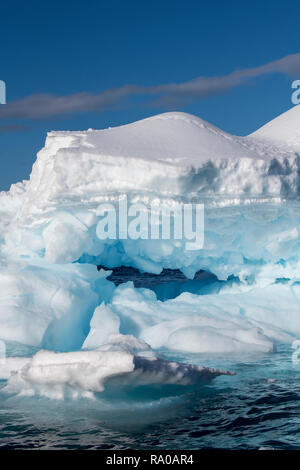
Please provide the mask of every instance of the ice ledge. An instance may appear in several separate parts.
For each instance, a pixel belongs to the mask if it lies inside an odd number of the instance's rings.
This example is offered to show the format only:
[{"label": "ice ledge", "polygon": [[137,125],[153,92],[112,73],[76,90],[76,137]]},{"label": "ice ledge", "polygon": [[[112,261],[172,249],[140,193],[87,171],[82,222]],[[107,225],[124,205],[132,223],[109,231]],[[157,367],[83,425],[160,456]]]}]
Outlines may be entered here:
[{"label": "ice ledge", "polygon": [[18,393],[22,395],[42,395],[52,399],[62,399],[66,397],[77,398],[81,396],[88,398],[93,398],[95,393],[103,392],[107,386],[130,387],[150,386],[155,384],[166,385],[195,385],[208,382],[220,375],[236,375],[231,372],[205,367],[169,361],[155,357],[145,357],[133,354],[128,348],[124,348],[124,340],[129,345],[139,343],[141,349],[150,349],[145,343],[130,336],[125,337],[120,335],[111,338],[112,343],[109,342],[97,350],[65,353],[58,353],[42,350],[31,358],[7,358],[5,364],[0,365],[0,379],[7,379],[8,382],[4,389],[4,393]]}]

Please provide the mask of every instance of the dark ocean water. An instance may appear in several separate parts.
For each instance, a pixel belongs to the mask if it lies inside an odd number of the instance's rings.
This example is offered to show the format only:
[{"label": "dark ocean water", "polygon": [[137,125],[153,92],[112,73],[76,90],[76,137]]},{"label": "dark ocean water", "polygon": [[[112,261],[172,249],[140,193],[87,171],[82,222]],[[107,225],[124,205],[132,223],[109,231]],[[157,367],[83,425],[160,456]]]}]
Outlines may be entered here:
[{"label": "dark ocean water", "polygon": [[[236,372],[236,376],[223,376],[206,386],[200,388],[164,386],[123,391],[121,395],[111,394],[109,389],[94,400],[84,399],[59,401],[38,397],[8,396],[1,391],[6,381],[0,381],[0,449],[152,449],[201,449],[205,448],[246,449],[270,448],[277,449],[300,449],[300,365],[291,361],[292,348],[282,347],[274,354],[238,355],[230,356],[179,354],[160,350],[160,355],[170,359],[228,369]],[[30,355],[36,351],[20,345],[10,344],[8,348],[8,355]]]}]

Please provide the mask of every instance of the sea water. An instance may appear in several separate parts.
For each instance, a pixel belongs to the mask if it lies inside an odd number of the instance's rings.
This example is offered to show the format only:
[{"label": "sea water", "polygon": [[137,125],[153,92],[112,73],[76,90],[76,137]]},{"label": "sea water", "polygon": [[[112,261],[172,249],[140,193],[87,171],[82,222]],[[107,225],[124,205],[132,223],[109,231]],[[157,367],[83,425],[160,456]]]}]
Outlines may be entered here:
[{"label": "sea water", "polygon": [[[159,356],[168,359],[236,371],[236,376],[220,376],[208,385],[199,387],[173,386],[155,386],[123,389],[120,393],[108,386],[104,393],[97,394],[95,399],[51,400],[37,395],[32,397],[8,395],[2,390],[7,381],[0,381],[0,449],[110,449],[114,450],[131,449],[204,449],[208,448],[235,449],[300,449],[300,364],[292,360],[293,348],[279,345],[277,353],[228,355],[208,354],[190,354],[159,350]],[[7,356],[31,356],[38,350],[16,343],[7,343]],[[152,287],[156,283],[151,276],[135,274],[134,282],[143,287]],[[118,272],[112,280],[119,284],[122,280],[122,273]],[[129,280],[125,270],[123,282]],[[170,272],[164,275],[169,282]]]}]

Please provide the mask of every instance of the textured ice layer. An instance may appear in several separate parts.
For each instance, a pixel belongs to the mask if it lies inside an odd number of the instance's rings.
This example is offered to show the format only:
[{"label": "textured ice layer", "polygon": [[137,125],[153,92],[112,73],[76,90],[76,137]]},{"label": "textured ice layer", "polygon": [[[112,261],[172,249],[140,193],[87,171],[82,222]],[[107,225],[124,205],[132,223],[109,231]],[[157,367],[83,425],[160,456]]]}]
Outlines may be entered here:
[{"label": "textured ice layer", "polygon": [[0,366],[0,379],[9,379],[3,392],[12,393],[19,393],[23,395],[39,394],[54,399],[62,399],[66,397],[76,398],[81,396],[90,398],[94,398],[94,392],[102,392],[112,379],[114,379],[114,385],[132,387],[158,384],[193,385],[199,383],[206,383],[220,375],[230,375],[230,372],[204,367],[172,362],[155,357],[147,344],[132,337],[118,335],[110,338],[108,343],[98,350],[88,351],[81,351],[66,353],[56,353],[51,351],[41,350],[31,358],[7,358],[6,363]]}]

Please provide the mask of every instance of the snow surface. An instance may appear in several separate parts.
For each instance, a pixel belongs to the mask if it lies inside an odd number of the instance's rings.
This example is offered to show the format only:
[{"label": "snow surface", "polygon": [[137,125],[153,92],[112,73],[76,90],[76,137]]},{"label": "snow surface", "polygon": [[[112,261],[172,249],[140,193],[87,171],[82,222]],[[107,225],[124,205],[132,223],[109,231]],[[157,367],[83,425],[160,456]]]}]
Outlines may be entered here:
[{"label": "snow surface", "polygon": [[[166,113],[124,126],[96,131],[52,132],[48,134],[44,148],[39,152],[29,180],[12,186],[9,192],[0,192],[0,338],[63,353],[82,349],[93,364],[102,364],[98,350],[115,334],[132,335],[147,342],[151,348],[195,352],[275,352],[277,343],[290,342],[300,334],[298,282],[300,278],[299,137],[300,107],[297,106],[247,137],[233,136],[194,116],[183,113]],[[174,208],[188,202],[205,203],[205,238],[203,250],[188,251],[181,240],[99,240],[95,232],[99,217],[97,209],[101,202],[115,203],[121,194],[126,194],[129,202],[141,202],[147,206]],[[146,289],[134,289],[131,283],[117,288],[106,278],[110,272],[96,271],[96,264],[110,267],[131,266],[146,272],[160,273],[163,268],[180,269],[190,280],[199,269],[215,274],[219,281],[210,285],[193,281],[181,286],[177,298],[170,300],[175,286],[163,285],[165,302],[158,301],[154,292]],[[66,377],[59,386],[59,396],[73,373],[67,366]],[[122,371],[123,355],[110,363]],[[102,376],[96,374],[95,390],[102,385]],[[49,358],[61,357],[49,352]]]},{"label": "snow surface", "polygon": [[289,110],[265,125],[249,136],[269,143],[278,145],[284,148],[285,151],[294,150],[300,151],[300,106],[295,106]]}]

